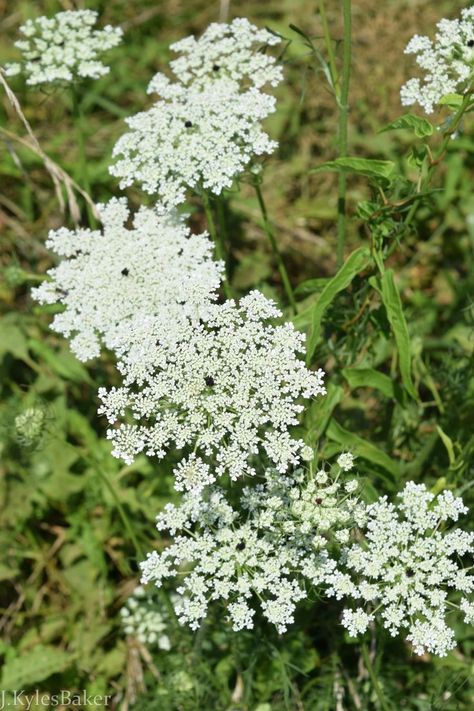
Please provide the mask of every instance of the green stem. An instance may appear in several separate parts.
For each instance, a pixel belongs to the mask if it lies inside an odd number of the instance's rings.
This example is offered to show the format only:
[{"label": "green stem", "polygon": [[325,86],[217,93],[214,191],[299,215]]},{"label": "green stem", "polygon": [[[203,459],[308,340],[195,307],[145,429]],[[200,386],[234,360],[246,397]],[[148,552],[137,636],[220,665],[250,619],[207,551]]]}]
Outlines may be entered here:
[{"label": "green stem", "polygon": [[125,527],[128,534],[134,546],[138,558],[144,559],[145,555],[140,546],[134,532],[127,515],[122,505],[114,488],[107,475],[101,470],[100,466],[97,466],[97,470],[99,475],[111,494],[114,500]]},{"label": "green stem", "polygon": [[[434,159],[430,161],[425,177],[420,186],[419,193],[428,187],[437,166],[443,158],[452,139],[452,135],[456,132],[469,105],[472,99],[472,87],[470,87],[465,95],[462,103],[458,110],[455,114],[451,125],[446,133],[439,149]],[[418,207],[418,201],[414,200],[405,220],[405,225],[410,225],[414,218]]]},{"label": "green stem", "polygon": [[[86,144],[85,137],[86,133],[85,129],[86,125],[81,98],[77,86],[73,85],[72,90],[73,113],[79,161],[78,160],[79,170],[79,182],[82,188],[91,196],[91,188],[87,165]],[[97,226],[97,222],[94,216],[90,205],[86,203],[86,208],[90,227],[94,230]]]},{"label": "green stem", "polygon": [[391,711],[386,701],[378,680],[377,676],[373,667],[369,652],[365,643],[363,643],[361,649],[363,658],[378,700],[383,711]]},{"label": "green stem", "polygon": [[333,41],[330,34],[326,11],[325,0],[319,0],[318,7],[322,25],[324,39],[328,56],[329,71],[333,85],[333,88],[337,95],[339,91],[339,78],[336,63]]},{"label": "green stem", "polygon": [[297,313],[297,306],[290,280],[283,259],[279,250],[273,230],[268,218],[268,214],[258,178],[256,178],[253,183],[254,185],[257,197],[263,220],[264,229],[269,239],[282,281],[287,298],[295,314]]},{"label": "green stem", "polygon": [[[348,104],[351,66],[351,0],[343,0],[343,60],[340,93],[338,97],[339,113],[338,152],[340,158],[348,156],[348,120],[349,108]],[[338,180],[338,196],[337,239],[336,255],[338,267],[342,266],[346,236],[346,195],[347,183],[346,174],[340,173]]]},{"label": "green stem", "polygon": [[221,233],[216,228],[214,218],[208,193],[204,191],[202,193],[202,199],[210,236],[214,244],[216,258],[224,262],[224,280],[223,285],[225,294],[228,299],[232,298],[232,291],[228,280],[226,255]]}]

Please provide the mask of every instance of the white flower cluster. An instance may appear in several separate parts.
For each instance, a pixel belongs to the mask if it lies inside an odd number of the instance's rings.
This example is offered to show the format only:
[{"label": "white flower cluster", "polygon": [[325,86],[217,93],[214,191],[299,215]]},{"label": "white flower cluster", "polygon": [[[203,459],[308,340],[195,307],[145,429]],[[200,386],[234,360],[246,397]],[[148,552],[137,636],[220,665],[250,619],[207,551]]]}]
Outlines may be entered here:
[{"label": "white flower cluster", "polygon": [[59,265],[48,272],[51,279],[32,291],[33,297],[41,303],[61,303],[66,309],[54,317],[52,329],[71,338],[71,348],[81,361],[100,355],[101,339],[106,347],[120,354],[127,352],[141,329],[147,332],[149,321],[153,322],[155,338],[162,332],[176,331],[193,319],[197,320],[206,306],[215,298],[221,277],[223,265],[212,260],[212,245],[205,233],[194,236],[183,222],[169,215],[160,217],[153,209],[141,208],[134,217],[132,230],[126,226],[130,213],[125,199],[114,199],[98,208],[104,226],[102,231],[83,229],[72,231],[65,228],[50,232],[47,246],[63,258]]},{"label": "white flower cluster", "polygon": [[165,210],[184,201],[188,189],[197,192],[208,191],[217,194],[232,186],[234,179],[242,173],[255,157],[271,153],[278,146],[262,129],[262,121],[275,110],[275,98],[259,90],[266,82],[274,86],[282,79],[282,71],[273,57],[257,50],[255,45],[272,45],[280,41],[275,35],[257,28],[244,19],[236,19],[230,25],[213,23],[199,40],[189,36],[172,47],[182,55],[170,64],[178,80],[173,82],[160,72],[150,82],[148,91],[161,97],[151,108],[128,119],[127,123],[132,130],[122,136],[114,147],[113,156],[118,159],[109,171],[121,179],[121,188],[138,182],[146,192],[159,195],[159,209]]},{"label": "white flower cluster", "polygon": [[109,72],[109,68],[100,61],[102,53],[119,44],[123,34],[120,28],[107,25],[101,30],[93,30],[97,17],[97,12],[91,10],[62,11],[50,18],[43,16],[33,20],[29,20],[19,28],[25,39],[17,41],[14,45],[24,54],[21,62],[8,64],[5,68],[7,75],[15,75],[22,72],[27,76],[27,84],[34,85],[53,83],[69,83],[79,78],[97,78]]},{"label": "white flower cluster", "polygon": [[[454,590],[466,595],[474,591],[474,577],[459,566],[459,559],[474,552],[474,534],[455,529],[445,530],[449,521],[457,521],[459,516],[467,512],[462,500],[446,490],[436,497],[424,486],[409,482],[399,495],[400,501],[397,505],[388,502],[385,496],[367,507],[367,523],[364,541],[355,543],[346,550],[344,570],[332,579],[328,578],[329,588],[327,594],[361,601],[362,607],[344,612],[343,624],[353,636],[364,631],[372,620],[381,618],[383,626],[394,636],[402,629],[408,630],[407,638],[418,655],[428,652],[443,656],[455,646],[453,630],[447,624],[446,617],[453,604],[448,599],[448,589]],[[465,597],[461,604],[467,622],[473,622],[474,605]]]},{"label": "white flower cluster", "polygon": [[244,488],[235,507],[229,503],[227,491],[215,486],[205,489],[200,497],[185,495],[179,507],[169,503],[157,518],[157,528],[173,536],[174,542],[160,554],[153,551],[141,565],[143,582],[154,581],[159,588],[164,579],[186,573],[178,590],[180,597],[175,609],[179,619],[195,630],[205,616],[212,601],[224,600],[234,631],[252,627],[258,599],[264,617],[282,633],[292,621],[296,604],[308,595],[307,586],[320,584],[334,573],[335,563],[330,557],[327,548],[332,541],[347,542],[351,527],[364,521],[364,507],[352,494],[358,483],[334,481],[323,470],[313,478],[301,469],[288,476],[283,476],[275,470],[266,472],[263,482]]},{"label": "white flower cluster", "polygon": [[185,201],[187,188],[196,192],[209,191],[219,195],[224,188],[230,188],[236,176],[242,173],[252,158],[273,152],[277,144],[262,130],[261,123],[275,109],[275,99],[253,87],[245,91],[240,91],[225,79],[217,80],[202,87],[171,85],[162,77],[162,92],[167,98],[157,102],[148,110],[126,120],[132,130],[120,137],[113,150],[114,157],[121,157],[110,168],[110,172],[121,179],[120,185],[123,189],[137,181],[147,193],[158,195],[161,209],[165,210]]},{"label": "white flower cluster", "polygon": [[171,641],[168,633],[169,623],[168,617],[157,608],[157,604],[148,596],[143,586],[137,586],[120,611],[124,631],[127,636],[131,636],[137,638],[139,642],[150,647],[156,646],[163,651],[169,651],[171,648]]},{"label": "white flower cluster", "polygon": [[[212,458],[215,466],[213,477],[228,473],[233,479],[256,472],[251,461],[252,455],[265,454],[281,473],[298,462],[304,441],[292,437],[288,429],[298,423],[298,415],[304,408],[297,400],[325,393],[322,371],[310,372],[298,356],[304,347],[304,336],[289,323],[273,326],[269,318],[281,316],[281,312],[259,292],[254,291],[242,299],[238,306],[231,299],[220,305],[211,304],[199,324],[192,323],[176,332],[171,330],[156,341],[155,335],[138,340],[118,365],[125,378],[123,387],[98,391],[103,403],[100,412],[105,414],[112,425],[125,416],[125,423],[109,430],[108,435],[114,445],[113,454],[130,463],[140,451],[162,458],[173,444],[179,449],[187,447],[197,455]],[[201,460],[187,460],[186,470],[192,465],[195,475],[189,475],[180,467],[177,474],[183,488],[193,488],[196,476],[201,484],[209,482],[211,475]]]},{"label": "white flower cluster", "polygon": [[236,18],[230,24],[218,23],[211,23],[199,39],[189,36],[171,45],[171,50],[182,55],[171,62],[171,67],[178,80],[186,85],[192,84],[196,86],[200,83],[204,84],[215,78],[224,78],[238,83],[245,81],[258,88],[266,84],[276,86],[282,79],[282,69],[273,56],[266,53],[267,47],[280,43],[280,38],[265,29],[257,28],[244,18]]},{"label": "white flower cluster", "polygon": [[442,19],[437,25],[437,31],[434,42],[429,37],[416,35],[412,38],[406,48],[405,53],[417,55],[416,61],[420,68],[425,71],[424,79],[412,78],[401,88],[401,101],[403,105],[412,105],[418,103],[429,115],[444,95],[456,93],[464,93],[472,84],[474,77],[474,7],[463,9],[460,18],[454,20]]}]

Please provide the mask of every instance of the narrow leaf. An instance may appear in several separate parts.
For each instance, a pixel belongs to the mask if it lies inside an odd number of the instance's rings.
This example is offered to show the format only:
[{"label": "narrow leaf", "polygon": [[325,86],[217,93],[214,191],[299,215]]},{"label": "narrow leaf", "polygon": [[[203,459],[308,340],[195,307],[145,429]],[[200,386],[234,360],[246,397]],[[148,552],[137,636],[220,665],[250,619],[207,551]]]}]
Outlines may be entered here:
[{"label": "narrow leaf", "polygon": [[312,320],[312,329],[308,340],[307,351],[307,364],[311,362],[316,347],[320,337],[322,320],[326,310],[337,294],[346,288],[352,281],[354,277],[370,263],[370,251],[365,247],[360,247],[351,254],[338,272],[326,285],[323,289],[313,309]]},{"label": "narrow leaf", "polygon": [[418,397],[413,383],[411,371],[411,350],[410,339],[407,325],[402,306],[400,295],[397,287],[394,281],[393,270],[390,269],[385,271],[381,279],[381,288],[382,298],[394,336],[398,352],[401,377],[406,390],[412,398],[418,399]]},{"label": "narrow leaf", "polygon": [[443,431],[441,427],[437,425],[436,429],[446,449],[449,459],[450,467],[454,466],[456,462],[456,456],[454,452],[454,446],[452,441],[450,437]]},{"label": "narrow leaf", "polygon": [[367,460],[381,467],[387,472],[396,480],[399,474],[399,465],[394,461],[384,452],[374,445],[368,442],[362,438],[350,432],[337,423],[336,419],[332,419],[326,431],[327,437],[348,449],[356,456]]},{"label": "narrow leaf", "polygon": [[309,172],[314,173],[325,171],[333,171],[341,173],[353,173],[365,176],[375,180],[379,179],[390,182],[394,175],[396,164],[392,161],[348,157],[346,158],[339,158],[333,161],[326,162],[316,168],[311,169]]},{"label": "narrow leaf", "polygon": [[365,387],[374,388],[378,390],[387,397],[393,399],[395,398],[395,391],[394,384],[391,378],[384,374],[374,369],[368,368],[343,368],[342,374],[351,388]]}]

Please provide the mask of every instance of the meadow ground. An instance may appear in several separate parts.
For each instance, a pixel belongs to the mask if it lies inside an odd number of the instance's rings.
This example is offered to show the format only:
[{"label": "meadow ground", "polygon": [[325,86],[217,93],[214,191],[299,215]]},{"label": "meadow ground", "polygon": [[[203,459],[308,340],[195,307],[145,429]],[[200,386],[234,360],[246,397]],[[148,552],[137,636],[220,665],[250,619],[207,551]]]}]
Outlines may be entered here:
[{"label": "meadow ground", "polygon": [[[231,632],[217,607],[199,632],[193,634],[169,616],[171,651],[148,650],[124,633],[120,610],[138,582],[137,552],[161,544],[153,524],[157,513],[174,496],[170,465],[140,456],[129,467],[111,457],[103,419],[97,415],[97,387],[118,382],[112,359],[106,355],[84,366],[71,354],[66,340],[49,330],[51,313],[31,300],[30,289],[53,263],[44,243],[49,230],[73,223],[68,209],[62,214],[50,175],[8,97],[2,89],[0,123],[0,271],[0,495],[1,505],[0,614],[2,673],[0,689],[85,690],[90,694],[112,695],[112,708],[167,709],[219,709],[337,711],[392,709],[467,711],[472,707],[472,629],[456,623],[457,649],[444,657],[414,656],[408,645],[383,633],[369,639],[369,664],[358,642],[340,632],[338,604],[315,599],[302,606],[286,636],[263,625],[259,632]],[[390,314],[363,269],[334,297],[323,314],[314,362],[327,372],[328,397],[309,409],[306,424],[327,457],[346,447],[354,451],[368,497],[396,492],[410,479],[434,489],[452,488],[471,504],[474,456],[473,291],[474,197],[472,191],[474,128],[469,116],[432,180],[433,193],[418,203],[409,227],[395,234],[386,265],[394,273],[408,326],[410,359],[405,372],[392,338]],[[285,79],[275,91],[278,111],[265,122],[269,134],[280,142],[277,152],[266,161],[263,186],[268,212],[299,303],[298,316],[292,317],[251,185],[246,182],[226,194],[222,213],[230,236],[228,262],[232,288],[239,297],[255,287],[280,303],[298,328],[309,333],[318,297],[336,270],[337,173],[310,171],[337,157],[338,108],[303,34],[324,52],[317,0],[230,0],[227,17],[243,16],[286,37]],[[114,0],[91,2],[0,0],[0,65],[14,59],[17,28],[26,18],[79,6],[99,10],[102,24],[122,25],[125,42],[108,54],[111,73],[82,87],[86,172],[82,163],[69,90],[35,91],[18,79],[10,81],[41,149],[81,186],[88,187],[95,203],[119,194],[118,181],[108,173],[112,147],[124,130],[124,118],[151,105],[145,89],[154,72],[164,70],[171,56],[170,43],[189,34],[201,32],[228,7],[214,0]],[[413,61],[402,53],[411,35],[430,33],[440,17],[457,15],[465,4],[456,0],[435,3],[424,0],[353,1],[352,70],[349,98],[349,155],[394,162],[401,175],[412,177],[417,163],[409,153],[415,138],[408,131],[379,132],[403,112],[399,98],[400,86],[412,75]],[[357,205],[373,199],[374,189],[361,174],[348,176],[345,256],[370,242],[366,220]],[[333,38],[342,38],[340,2],[327,2],[329,24]],[[197,231],[206,227],[204,214],[197,200],[190,202],[192,228]],[[133,187],[126,190],[131,205],[152,204],[151,198]],[[26,431],[18,427],[18,417],[34,410],[38,424]],[[373,370],[381,371],[386,379],[374,385]],[[341,65],[341,42],[335,42],[336,62]],[[416,390],[416,397],[406,396],[407,380]],[[86,220],[85,204],[78,195],[78,206]],[[156,603],[166,609],[166,593]]]}]

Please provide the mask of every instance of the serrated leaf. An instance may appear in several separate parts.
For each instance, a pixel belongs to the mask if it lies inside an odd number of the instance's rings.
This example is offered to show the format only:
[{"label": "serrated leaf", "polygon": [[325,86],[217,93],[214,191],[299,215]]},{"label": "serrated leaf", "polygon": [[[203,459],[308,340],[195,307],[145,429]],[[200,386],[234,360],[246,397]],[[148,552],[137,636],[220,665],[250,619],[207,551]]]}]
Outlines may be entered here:
[{"label": "serrated leaf", "polygon": [[399,359],[400,372],[404,386],[409,395],[416,400],[418,397],[413,383],[411,371],[411,350],[410,339],[407,325],[398,288],[395,283],[392,268],[385,271],[381,279],[381,293],[383,301],[396,343]]},{"label": "serrated leaf", "polygon": [[326,162],[314,169],[310,169],[309,173],[316,173],[324,171],[333,171],[346,174],[355,174],[362,175],[371,179],[389,182],[394,178],[396,165],[393,161],[349,157],[345,158],[339,158],[333,161]]},{"label": "serrated leaf", "polygon": [[28,653],[9,661],[3,666],[1,682],[2,688],[6,690],[13,690],[31,686],[43,680],[48,678],[52,675],[63,671],[71,665],[74,659],[74,655],[51,646],[38,645]]},{"label": "serrated leaf", "polygon": [[427,119],[408,113],[400,117],[383,128],[380,132],[381,133],[392,130],[405,129],[413,131],[417,137],[422,138],[433,135],[434,127]]},{"label": "serrated leaf", "polygon": [[394,461],[384,452],[374,445],[368,442],[362,438],[350,432],[337,423],[336,419],[332,419],[326,431],[327,437],[341,445],[346,449],[350,450],[355,456],[365,459],[379,466],[391,475],[391,479],[395,484],[399,473],[399,465]]},{"label": "serrated leaf", "polygon": [[346,288],[352,282],[353,278],[369,264],[371,260],[370,253],[367,247],[360,247],[351,254],[338,272],[326,285],[320,295],[313,309],[312,318],[312,327],[307,346],[307,364],[311,362],[316,347],[320,337],[322,320],[326,310],[338,293]]},{"label": "serrated leaf", "polygon": [[387,397],[393,399],[395,398],[395,391],[394,384],[391,378],[377,370],[369,368],[343,368],[342,374],[351,388],[365,387],[377,389]]}]

